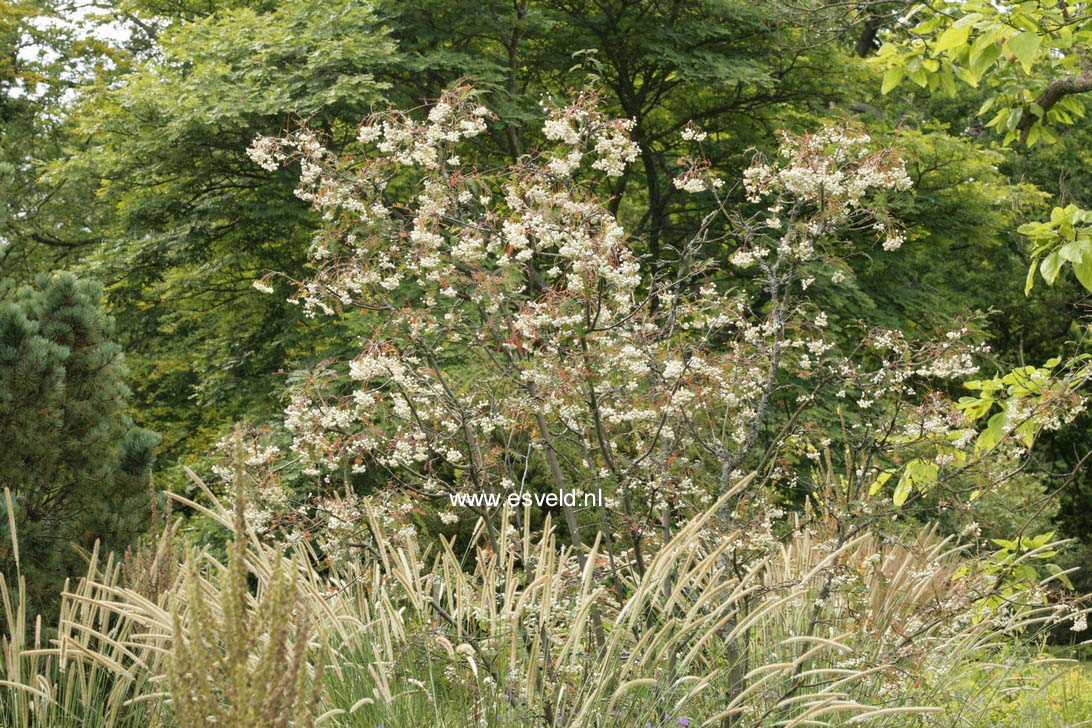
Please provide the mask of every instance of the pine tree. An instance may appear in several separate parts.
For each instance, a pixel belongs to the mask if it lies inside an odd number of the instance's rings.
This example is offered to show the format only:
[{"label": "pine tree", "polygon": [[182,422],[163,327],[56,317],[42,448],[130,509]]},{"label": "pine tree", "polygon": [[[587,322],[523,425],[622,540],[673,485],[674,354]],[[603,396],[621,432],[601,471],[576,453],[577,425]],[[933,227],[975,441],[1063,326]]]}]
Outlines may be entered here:
[{"label": "pine tree", "polygon": [[[121,350],[113,340],[114,322],[101,308],[102,288],[99,284],[65,273],[38,276],[34,285],[15,288],[10,282],[0,282],[0,486],[10,489],[20,548],[20,564],[5,553],[4,572],[9,581],[19,570],[25,577],[35,609],[51,609],[64,578],[79,571],[78,547],[89,548],[97,538],[108,547],[120,547],[143,528],[148,504],[148,478],[159,436],[135,426],[126,411],[129,395]],[[11,544],[10,534],[4,534],[3,544]],[[4,518],[1,528],[7,530],[10,519]]]}]

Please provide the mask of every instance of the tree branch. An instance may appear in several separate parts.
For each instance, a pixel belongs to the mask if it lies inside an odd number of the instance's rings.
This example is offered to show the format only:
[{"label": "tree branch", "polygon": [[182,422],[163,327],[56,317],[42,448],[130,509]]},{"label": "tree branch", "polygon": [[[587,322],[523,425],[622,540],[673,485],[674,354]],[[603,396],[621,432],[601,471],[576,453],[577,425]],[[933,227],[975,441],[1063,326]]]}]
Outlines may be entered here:
[{"label": "tree branch", "polygon": [[[1092,65],[1084,68],[1080,73],[1052,81],[1047,86],[1033,102],[1025,108],[1017,128],[1020,132],[1020,143],[1026,143],[1031,129],[1035,123],[1045,117],[1046,113],[1064,97],[1068,95],[1092,91]],[[1035,114],[1031,109],[1035,104],[1042,110],[1040,115]]]},{"label": "tree branch", "polygon": [[861,32],[856,42],[854,52],[857,57],[864,58],[870,55],[878,48],[877,39],[878,34],[884,23],[884,17],[875,12],[871,12],[862,25]]}]

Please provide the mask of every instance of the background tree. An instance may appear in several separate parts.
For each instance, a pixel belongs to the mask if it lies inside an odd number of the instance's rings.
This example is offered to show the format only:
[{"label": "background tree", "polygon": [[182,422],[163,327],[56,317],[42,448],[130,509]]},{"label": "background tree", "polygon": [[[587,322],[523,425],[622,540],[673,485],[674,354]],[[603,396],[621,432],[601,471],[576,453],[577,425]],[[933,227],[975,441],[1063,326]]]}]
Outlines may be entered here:
[{"label": "background tree", "polygon": [[1033,144],[1039,139],[1058,140],[1054,128],[1072,124],[1075,117],[1085,116],[1085,93],[1092,90],[1092,67],[1086,50],[1092,37],[1091,15],[1087,3],[1050,0],[1035,3],[936,0],[900,7],[888,16],[897,22],[890,23],[875,62],[884,69],[883,92],[890,91],[905,79],[923,87],[955,94],[963,85],[988,88],[990,94],[977,113],[990,118],[986,125],[1004,134],[1004,144],[1017,139],[1022,143]]},{"label": "background tree", "polygon": [[40,271],[74,265],[102,239],[96,233],[87,202],[94,188],[87,181],[50,179],[46,173],[51,164],[85,145],[68,133],[70,106],[76,90],[95,78],[114,76],[123,70],[125,53],[76,19],[77,11],[67,0],[18,0],[0,3],[0,126],[0,185],[5,190],[0,200],[0,274],[29,284]]},{"label": "background tree", "polygon": [[541,98],[563,98],[567,89],[582,86],[589,80],[602,86],[609,111],[634,122],[633,137],[642,147],[642,159],[612,188],[613,209],[621,209],[632,236],[646,245],[646,266],[666,265],[679,255],[679,247],[701,215],[688,198],[671,184],[678,157],[686,154],[678,133],[691,122],[705,127],[711,136],[708,150],[711,163],[735,176],[745,166],[744,151],[752,145],[770,146],[774,130],[787,121],[783,113],[787,105],[822,107],[838,91],[823,83],[818,69],[837,61],[831,48],[808,48],[789,15],[776,5],[736,0],[658,0],[591,2],[563,0],[496,2],[486,4],[442,1],[426,2],[427,11],[402,3],[379,3],[403,54],[396,68],[394,103],[416,103],[435,98],[459,77],[468,73],[487,96],[500,118],[494,132],[495,143],[512,160],[543,143],[526,122],[541,115]]},{"label": "background tree", "polygon": [[85,217],[99,242],[83,259],[84,268],[107,285],[133,367],[136,402],[168,435],[163,449],[172,456],[207,448],[223,424],[246,417],[261,420],[276,408],[281,372],[294,357],[305,357],[336,340],[335,332],[304,327],[293,306],[253,294],[252,282],[270,269],[299,273],[315,226],[305,208],[292,199],[290,178],[256,174],[245,156],[246,145],[257,134],[276,133],[301,116],[336,136],[348,118],[358,118],[378,100],[384,85],[374,74],[390,61],[391,47],[367,3],[292,2],[280,4],[208,6],[167,17],[155,3],[130,6],[132,69],[118,76],[105,75],[97,86],[84,92],[70,117],[72,146],[49,174],[55,185],[84,190]]}]

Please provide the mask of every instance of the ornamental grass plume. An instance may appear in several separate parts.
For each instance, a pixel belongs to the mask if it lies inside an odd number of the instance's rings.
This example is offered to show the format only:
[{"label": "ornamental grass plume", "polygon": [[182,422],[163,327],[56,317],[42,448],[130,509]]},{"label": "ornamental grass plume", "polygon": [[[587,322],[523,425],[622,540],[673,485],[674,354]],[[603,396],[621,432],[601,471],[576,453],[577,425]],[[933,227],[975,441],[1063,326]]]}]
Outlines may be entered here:
[{"label": "ornamental grass plume", "polygon": [[243,474],[240,466],[235,486],[233,538],[229,545],[226,567],[206,576],[201,573],[201,559],[190,553],[187,557],[181,592],[172,602],[173,645],[168,662],[168,680],[174,717],[179,726],[252,726],[264,728],[303,728],[315,725],[323,681],[323,646],[311,643],[315,635],[307,600],[301,594],[296,561],[286,561],[274,553],[268,579],[259,579],[256,593],[252,593],[249,582],[252,574],[247,562],[247,536]]},{"label": "ornamental grass plume", "polygon": [[127,588],[137,592],[153,602],[162,605],[174,589],[180,577],[179,566],[184,556],[178,537],[179,520],[172,521],[169,506],[165,516],[160,514],[157,495],[149,477],[151,512],[149,530],[127,548],[121,561],[122,579]]},{"label": "ornamental grass plume", "polygon": [[[71,728],[90,726],[162,726],[157,705],[164,695],[158,683],[169,626],[166,612],[138,594],[125,590],[120,584],[121,569],[112,556],[100,554],[97,546],[87,556],[87,574],[59,595],[60,607],[56,623],[48,624],[28,613],[28,594],[21,573],[12,585],[0,574],[0,725],[14,727]],[[19,541],[15,530],[14,505],[10,491],[4,489],[13,561],[20,565]]]},{"label": "ornamental grass plume", "polygon": [[[337,574],[339,608],[353,604],[360,623],[337,648],[341,664],[330,673],[329,717],[347,725],[467,725],[455,716],[475,716],[489,726],[588,726],[672,725],[681,717],[695,726],[868,725],[876,726],[947,725],[951,715],[965,725],[988,725],[994,706],[1015,691],[1035,692],[1041,684],[1014,669],[1014,654],[1041,676],[1056,670],[1055,661],[1036,659],[1034,634],[1052,620],[1053,606],[1015,598],[1002,608],[986,608],[980,598],[995,588],[989,573],[955,574],[968,560],[964,548],[925,526],[896,538],[865,532],[847,537],[822,519],[800,521],[787,539],[761,539],[717,524],[718,504],[682,525],[638,574],[632,564],[617,564],[614,576],[598,542],[581,565],[572,546],[561,546],[549,520],[541,533],[511,529],[505,549],[491,550],[479,523],[474,566],[444,541],[435,557],[419,550],[418,540],[384,536],[376,514],[368,514],[375,538],[361,564]],[[732,557],[748,552],[747,569],[732,569]]]},{"label": "ornamental grass plume", "polygon": [[693,726],[853,725],[1014,725],[1013,705],[1051,709],[1050,684],[1060,661],[1038,659],[1034,634],[1053,617],[1054,606],[1027,599],[1053,576],[992,606],[984,597],[998,590],[994,575],[957,544],[926,527],[897,534],[840,534],[831,518],[798,519],[792,534],[780,538],[719,524],[720,501],[685,523],[651,555],[642,575],[628,562],[609,563],[599,542],[590,545],[582,566],[572,546],[563,545],[549,520],[537,531],[528,518],[504,531],[503,549],[491,550],[481,523],[469,552],[384,533],[374,512],[366,517],[373,537],[356,560],[324,565],[303,543],[286,547],[258,540],[242,516],[242,496],[228,508],[200,483],[206,504],[187,503],[234,532],[225,564],[193,549],[184,552],[183,578],[168,594],[166,608],[118,582],[119,567],[91,553],[88,576],[64,596],[55,638],[39,623],[29,630],[22,598],[2,583],[4,634],[0,681],[0,721],[11,726],[376,726],[465,726],[470,721],[498,728],[571,726],[603,728],[688,721]]}]

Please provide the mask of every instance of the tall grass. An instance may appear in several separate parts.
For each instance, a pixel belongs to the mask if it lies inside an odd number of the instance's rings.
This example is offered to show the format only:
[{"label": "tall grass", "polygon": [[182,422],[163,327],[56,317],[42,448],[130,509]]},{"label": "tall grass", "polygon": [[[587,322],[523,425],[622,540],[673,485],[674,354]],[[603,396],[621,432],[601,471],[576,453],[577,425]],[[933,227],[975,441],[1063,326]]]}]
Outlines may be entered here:
[{"label": "tall grass", "polygon": [[1047,715],[1054,697],[1080,687],[1051,660],[1036,661],[1030,635],[1051,619],[1051,607],[1032,601],[985,607],[996,576],[974,568],[961,547],[925,528],[910,539],[894,540],[866,530],[851,535],[823,522],[800,523],[790,536],[763,546],[716,521],[721,504],[683,524],[660,546],[642,575],[593,546],[583,559],[560,543],[549,520],[538,533],[506,514],[507,534],[494,551],[481,536],[460,552],[447,540],[426,549],[414,538],[387,536],[373,513],[359,561],[327,566],[307,546],[264,543],[244,522],[242,499],[227,506],[206,489],[201,503],[188,503],[235,533],[225,564],[201,550],[176,550],[168,527],[154,545],[154,554],[181,554],[171,587],[155,595],[119,583],[120,565],[92,552],[86,577],[62,596],[61,616],[53,632],[27,622],[21,586],[0,582],[5,613],[0,723],[13,726],[278,725],[385,726],[621,726],[1006,725],[1008,714],[1033,706]]},{"label": "tall grass", "polygon": [[[62,595],[57,623],[43,626],[41,618],[29,619],[24,578],[19,573],[17,584],[9,584],[0,573],[0,601],[3,607],[3,630],[0,636],[2,663],[0,675],[0,726],[87,727],[157,724],[158,704],[166,696],[162,682],[163,659],[170,636],[168,614],[158,604],[119,586],[120,566],[111,555],[103,559],[97,548],[88,555],[87,575],[70,591],[67,582]],[[13,557],[19,564],[19,545],[12,523]],[[5,489],[9,518],[13,512],[10,493]]]}]

